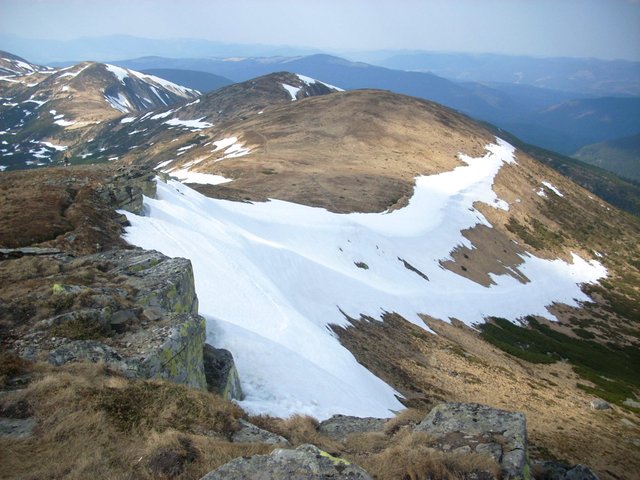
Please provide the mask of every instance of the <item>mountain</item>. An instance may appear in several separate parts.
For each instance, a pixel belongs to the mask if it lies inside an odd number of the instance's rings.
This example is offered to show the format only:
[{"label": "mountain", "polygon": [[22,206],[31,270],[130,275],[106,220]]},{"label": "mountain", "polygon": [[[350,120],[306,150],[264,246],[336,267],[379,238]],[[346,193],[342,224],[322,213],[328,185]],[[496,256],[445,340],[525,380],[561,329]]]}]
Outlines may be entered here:
[{"label": "mountain", "polygon": [[146,164],[153,165],[186,154],[189,149],[217,140],[220,126],[228,121],[261,115],[263,110],[274,105],[291,103],[295,99],[316,95],[323,95],[337,90],[336,88],[310,78],[288,73],[276,73],[249,81],[231,85],[201,96],[193,100],[147,112],[141,115],[131,115],[113,120],[98,127],[90,143],[77,143],[69,147],[70,163],[81,163],[84,158],[101,161],[116,157],[125,159],[142,158]]},{"label": "mountain", "polygon": [[216,90],[219,88],[235,83],[229,79],[216,75],[204,72],[173,69],[150,69],[143,72],[144,73],[165,79],[177,84],[185,86],[199,91],[204,93]]},{"label": "mountain", "polygon": [[551,150],[568,155],[572,154],[582,146],[588,144],[638,133],[640,126],[640,97],[621,98],[613,97],[609,98],[579,99],[562,102],[531,114],[508,121],[500,126],[526,141]]},{"label": "mountain", "polygon": [[581,161],[607,169],[619,175],[636,181],[640,181],[640,134],[636,134],[628,137],[619,138],[591,145],[581,147],[573,156]]},{"label": "mountain", "polygon": [[[119,159],[99,164],[1,173],[0,219],[1,341],[15,355],[0,364],[11,381],[30,368],[27,389],[2,398],[2,411],[35,416],[39,430],[27,442],[6,440],[19,454],[9,460],[27,476],[38,477],[44,465],[53,464],[49,473],[96,470],[96,463],[78,465],[78,453],[94,449],[97,434],[110,448],[98,460],[100,473],[121,467],[143,474],[174,454],[190,467],[245,454],[245,447],[228,441],[246,420],[283,433],[293,444],[324,441],[332,454],[370,456],[393,439],[397,452],[424,452],[427,436],[413,436],[412,421],[402,420],[370,435],[329,442],[310,415],[322,420],[338,414],[389,417],[407,405],[415,419],[440,402],[477,402],[524,413],[532,459],[562,458],[571,465],[588,463],[603,478],[621,478],[640,467],[632,440],[637,434],[638,377],[640,220],[620,211],[527,153],[494,129],[440,104],[381,90],[343,91],[315,79],[282,71],[157,109],[120,115],[96,126],[94,141],[69,144],[72,164],[87,153]],[[158,361],[173,379],[203,373],[199,362],[205,323],[208,342],[232,353],[245,397],[232,404],[160,381],[131,380],[130,355],[140,361],[167,331],[176,339]],[[189,318],[201,328],[190,335],[169,320]],[[607,411],[590,409],[594,396],[610,403]],[[36,362],[43,358],[69,364],[56,367]],[[157,272],[154,284],[144,284],[149,270]],[[100,360],[101,364],[73,363],[75,359]],[[175,345],[185,345],[182,364]]]},{"label": "mountain", "polygon": [[635,62],[616,60],[603,60],[587,58],[539,58],[490,54],[475,54],[423,52],[391,55],[377,63],[390,68],[404,70],[430,72],[449,79],[464,81],[508,83],[518,85],[527,85],[544,88],[600,96],[627,95],[640,96],[640,62]]},{"label": "mountain", "polygon": [[434,101],[479,119],[493,123],[531,143],[569,155],[584,145],[636,132],[637,118],[637,97],[590,98],[588,94],[556,90],[523,84],[463,82],[454,82],[430,73],[401,71],[350,61],[327,55],[311,55],[305,57],[173,59],[150,57],[124,61],[118,64],[138,69],[159,68],[190,69],[211,72],[239,81],[280,70],[292,71],[319,78],[345,89],[378,88]]},{"label": "mountain", "polygon": [[[20,76],[32,74],[40,72],[52,70],[51,68],[33,64],[22,58],[7,52],[0,51],[0,75],[7,76]],[[4,81],[7,81],[5,77]]]},{"label": "mountain", "polygon": [[39,78],[34,75],[9,77],[9,84],[3,85],[2,93],[5,98],[0,110],[0,129],[3,133],[1,153],[3,169],[23,168],[36,165],[43,165],[61,157],[63,152],[70,146],[88,142],[103,123],[128,113],[133,113],[168,105],[181,100],[197,98],[199,92],[156,77],[110,65],[91,62],[85,62],[72,67],[40,73]]}]

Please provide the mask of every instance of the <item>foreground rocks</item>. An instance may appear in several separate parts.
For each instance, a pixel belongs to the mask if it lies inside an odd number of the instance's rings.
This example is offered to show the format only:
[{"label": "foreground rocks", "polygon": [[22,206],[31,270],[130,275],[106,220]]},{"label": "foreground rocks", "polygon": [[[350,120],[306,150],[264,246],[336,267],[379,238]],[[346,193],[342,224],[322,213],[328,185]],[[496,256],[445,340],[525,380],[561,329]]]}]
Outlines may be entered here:
[{"label": "foreground rocks", "polygon": [[422,422],[415,427],[415,431],[427,432],[435,438],[438,446],[441,450],[464,453],[484,453],[489,455],[500,465],[503,480],[529,478],[529,466],[527,462],[527,443],[525,418],[523,414],[496,409],[480,404],[448,403],[435,406]]},{"label": "foreground rocks", "polygon": [[[458,403],[444,403],[433,408],[420,423],[413,428],[413,432],[427,432],[425,447],[448,454],[453,458],[471,454],[489,457],[491,468],[477,466],[466,472],[458,472],[456,478],[477,480],[510,479],[527,480],[531,478],[527,452],[526,424],[523,414],[496,409],[485,405]],[[267,456],[263,455],[236,459],[205,476],[202,480],[233,479],[312,479],[316,478],[349,479],[372,478],[363,469],[343,459],[337,458],[311,445],[303,445],[295,449],[280,449]],[[389,419],[356,417],[336,415],[318,425],[318,432],[338,442],[344,442],[351,435],[373,433],[382,434]],[[233,440],[239,442],[285,444],[285,439],[241,420],[241,425]],[[558,463],[544,471],[559,472],[557,477],[548,477],[560,480],[595,480],[589,476],[571,476],[586,471],[584,466],[563,469]],[[416,471],[412,465],[407,465],[407,472]],[[494,469],[496,463],[500,468],[500,474]],[[417,472],[426,475],[430,472]]]},{"label": "foreground rocks", "polygon": [[278,479],[301,480],[327,479],[372,480],[371,476],[361,468],[343,459],[334,457],[312,445],[304,444],[294,450],[286,449],[277,449],[270,455],[262,455],[245,458],[238,458],[205,475],[201,480],[259,480]]}]

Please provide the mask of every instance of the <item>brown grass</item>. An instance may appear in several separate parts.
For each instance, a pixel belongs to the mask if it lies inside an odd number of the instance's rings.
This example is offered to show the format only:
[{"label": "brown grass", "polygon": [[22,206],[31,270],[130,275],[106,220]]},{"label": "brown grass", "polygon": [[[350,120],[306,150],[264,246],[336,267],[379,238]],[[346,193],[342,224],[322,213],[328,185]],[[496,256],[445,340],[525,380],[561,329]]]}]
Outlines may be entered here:
[{"label": "brown grass", "polygon": [[422,421],[428,412],[421,409],[410,408],[400,411],[397,415],[386,422],[383,432],[387,435],[393,435],[401,429],[405,427],[413,427]]},{"label": "brown grass", "polygon": [[6,382],[13,377],[27,373],[30,369],[31,363],[10,352],[0,351],[0,387],[6,385]]},{"label": "brown grass", "polygon": [[498,464],[488,456],[477,454],[462,454],[441,452],[432,448],[433,440],[429,435],[423,432],[414,432],[407,430],[402,430],[394,436],[387,439],[387,446],[376,453],[362,453],[367,452],[366,448],[380,446],[376,444],[382,438],[369,434],[360,438],[370,441],[361,444],[364,450],[347,456],[373,475],[375,479],[396,480],[454,480],[460,478],[465,478],[470,473],[477,471],[490,471],[496,478],[500,478],[500,469]]},{"label": "brown grass", "polygon": [[282,436],[288,440],[295,447],[306,443],[315,445],[319,448],[333,454],[339,453],[342,449],[342,445],[320,433],[318,430],[319,424],[315,418],[307,415],[299,415],[297,414],[285,419],[282,419],[265,415],[254,416],[249,418],[249,421],[259,427]]},{"label": "brown grass", "polygon": [[34,437],[20,440],[0,439],[0,479],[30,478],[81,479],[137,479],[166,478],[195,479],[238,456],[269,453],[273,446],[232,444],[225,439],[235,427],[236,419],[245,414],[238,406],[215,395],[166,382],[130,381],[110,374],[98,365],[76,364],[56,369],[45,365],[37,365],[34,381],[27,389],[13,392],[2,399],[2,409],[26,400],[38,422]]}]

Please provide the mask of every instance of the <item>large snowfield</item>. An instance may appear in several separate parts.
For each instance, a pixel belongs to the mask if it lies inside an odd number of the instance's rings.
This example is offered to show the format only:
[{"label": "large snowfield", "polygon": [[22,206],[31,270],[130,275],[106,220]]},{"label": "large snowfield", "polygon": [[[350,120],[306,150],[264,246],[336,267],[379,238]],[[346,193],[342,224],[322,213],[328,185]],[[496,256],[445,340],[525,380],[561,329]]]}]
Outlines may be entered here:
[{"label": "large snowfield", "polygon": [[[176,181],[158,182],[157,200],[145,198],[146,216],[126,214],[131,224],[126,233],[126,240],[140,247],[159,250],[167,255],[189,258],[193,264],[201,314],[207,318],[208,341],[215,346],[229,349],[235,357],[246,399],[239,403],[250,412],[284,416],[302,412],[323,419],[335,414],[385,417],[402,408],[395,391],[359,364],[330,331],[328,324],[349,325],[343,313],[358,319],[363,314],[379,319],[384,312],[394,312],[427,329],[417,314],[422,313],[445,320],[457,318],[468,324],[482,322],[486,316],[500,316],[514,321],[530,313],[554,319],[545,307],[557,301],[568,304],[589,300],[577,284],[592,282],[606,275],[606,269],[595,261],[588,262],[575,255],[571,264],[525,256],[519,269],[530,281],[524,284],[509,275],[491,276],[495,284],[487,288],[439,266],[457,244],[473,247],[460,232],[477,224],[491,225],[472,205],[479,200],[498,208],[509,209],[492,191],[493,179],[503,164],[515,162],[513,147],[498,139],[482,158],[460,157],[467,164],[445,173],[417,178],[414,195],[406,207],[389,213],[369,214],[337,214],[321,209],[276,200],[252,204],[210,199]],[[408,269],[400,258],[427,276],[429,280]]]}]

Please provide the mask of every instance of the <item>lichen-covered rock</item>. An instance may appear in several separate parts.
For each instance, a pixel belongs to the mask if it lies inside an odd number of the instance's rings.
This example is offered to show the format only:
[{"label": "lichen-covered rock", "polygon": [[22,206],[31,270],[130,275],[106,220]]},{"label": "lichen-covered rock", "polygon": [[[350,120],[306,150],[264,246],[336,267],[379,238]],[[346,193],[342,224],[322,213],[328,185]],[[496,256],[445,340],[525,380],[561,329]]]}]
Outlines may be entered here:
[{"label": "lichen-covered rock", "polygon": [[609,403],[602,399],[598,398],[597,398],[590,401],[590,408],[596,410],[603,410],[610,409],[611,407]]},{"label": "lichen-covered rock", "polygon": [[142,361],[138,369],[139,375],[144,378],[158,378],[203,389],[207,386],[204,369],[203,356],[203,348],[205,340],[205,319],[201,316],[190,314],[179,314],[171,317],[172,326],[164,342]]},{"label": "lichen-covered rock", "polygon": [[243,400],[243,395],[239,377],[232,354],[228,350],[222,349],[217,349],[206,343],[203,350],[204,369],[207,385],[207,389],[212,392],[216,393],[227,399]]},{"label": "lichen-covered rock", "polygon": [[348,435],[354,433],[377,432],[382,432],[388,419],[368,417],[358,417],[342,415],[335,415],[319,424],[319,432],[337,441],[344,441]]},{"label": "lichen-covered rock", "polygon": [[133,300],[139,306],[145,308],[154,308],[165,313],[198,313],[198,304],[191,263],[188,259],[180,258],[168,258],[159,252],[136,249],[134,250],[115,250],[95,256],[103,260],[115,261],[117,266],[112,272],[126,276],[126,285],[133,288],[137,291]]},{"label": "lichen-covered rock", "polygon": [[238,458],[205,475],[201,480],[266,480],[277,479],[300,480],[322,480],[326,479],[343,480],[371,480],[371,476],[358,466],[340,458],[334,457],[312,445],[302,445],[294,450],[286,449],[275,450],[271,455],[261,455],[244,458]]},{"label": "lichen-covered rock", "polygon": [[454,403],[446,403],[435,406],[420,424],[415,427],[415,431],[425,431],[434,437],[438,448],[447,451],[453,451],[467,445],[470,452],[487,453],[500,464],[503,479],[530,479],[529,466],[527,460],[527,444],[525,416],[521,413],[504,411],[480,404]]},{"label": "lichen-covered rock", "polygon": [[284,446],[290,446],[289,440],[281,436],[260,428],[242,419],[238,419],[239,429],[232,435],[232,441],[236,443],[259,443],[272,444]]}]

